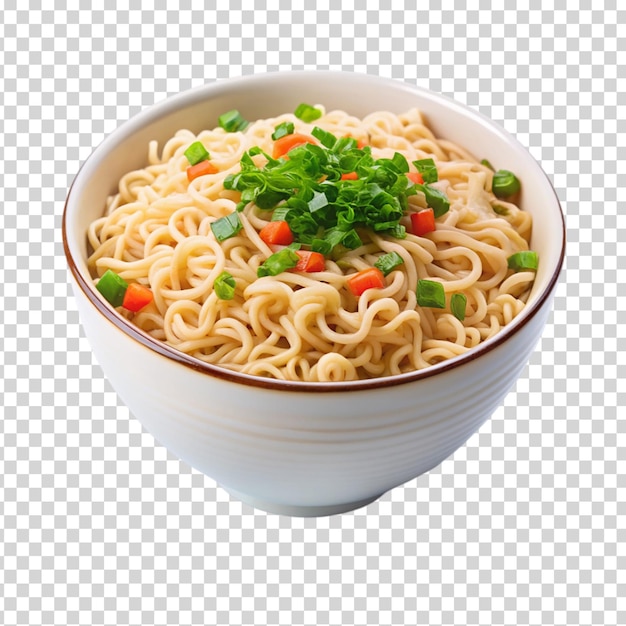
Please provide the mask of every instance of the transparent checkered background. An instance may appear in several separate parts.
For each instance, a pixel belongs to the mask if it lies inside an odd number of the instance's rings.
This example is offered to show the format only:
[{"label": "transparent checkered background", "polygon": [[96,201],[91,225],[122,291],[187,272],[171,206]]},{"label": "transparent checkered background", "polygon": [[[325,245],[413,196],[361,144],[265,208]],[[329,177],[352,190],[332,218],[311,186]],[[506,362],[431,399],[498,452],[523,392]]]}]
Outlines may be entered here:
[{"label": "transparent checkered background", "polygon": [[[616,32],[626,26],[626,14],[615,1],[442,2],[379,2],[224,2],[202,11],[203,2],[130,2],[108,10],[79,10],[79,2],[4,1],[0,31],[1,206],[0,311],[3,414],[0,429],[0,624],[291,624],[626,624],[626,429],[624,420],[626,365],[626,258],[617,243],[626,241],[626,205],[618,207],[617,188],[626,188],[626,45]],[[545,334],[518,383],[491,420],[462,449],[436,469],[353,513],[318,520],[271,516],[233,500],[212,481],[172,457],[145,432],[117,398],[89,351],[70,292],[60,237],[62,205],[73,176],[94,147],[120,123],[163,97],[207,82],[257,72],[315,68],[377,73],[448,94],[498,121],[530,149],[553,181],[566,214],[569,242],[567,263]]]}]

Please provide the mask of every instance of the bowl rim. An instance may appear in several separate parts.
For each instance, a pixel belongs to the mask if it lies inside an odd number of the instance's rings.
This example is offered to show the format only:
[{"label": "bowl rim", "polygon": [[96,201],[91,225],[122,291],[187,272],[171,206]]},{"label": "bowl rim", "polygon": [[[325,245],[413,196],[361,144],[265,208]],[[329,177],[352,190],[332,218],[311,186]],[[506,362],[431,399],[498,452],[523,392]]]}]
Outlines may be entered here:
[{"label": "bowl rim", "polygon": [[87,164],[128,128],[141,127],[152,120],[165,116],[187,99],[190,103],[200,93],[206,92],[207,96],[230,90],[234,85],[261,80],[279,72],[268,72],[234,78],[221,79],[182,91],[146,107],[119,125],[98,145],[94,148],[79,168],[68,190],[62,216],[62,241],[68,268],[77,286],[100,315],[124,334],[159,355],[202,374],[230,382],[272,390],[296,392],[340,392],[387,388],[411,383],[450,371],[472,362],[491,352],[515,335],[532,320],[550,299],[558,283],[565,257],[566,239],[565,218],[560,201],[553,184],[541,166],[524,145],[501,126],[480,112],[447,96],[401,80],[354,72],[326,70],[294,70],[280,73],[292,76],[314,75],[318,76],[357,77],[410,90],[426,98],[445,101],[450,105],[488,125],[528,155],[546,179],[554,196],[560,219],[561,232],[559,257],[545,287],[523,313],[494,336],[465,353],[423,369],[396,375],[351,381],[323,382],[288,381],[241,373],[202,361],[152,337],[134,325],[106,303],[98,294],[93,283],[82,274],[72,253],[68,235],[68,207],[76,182]]}]

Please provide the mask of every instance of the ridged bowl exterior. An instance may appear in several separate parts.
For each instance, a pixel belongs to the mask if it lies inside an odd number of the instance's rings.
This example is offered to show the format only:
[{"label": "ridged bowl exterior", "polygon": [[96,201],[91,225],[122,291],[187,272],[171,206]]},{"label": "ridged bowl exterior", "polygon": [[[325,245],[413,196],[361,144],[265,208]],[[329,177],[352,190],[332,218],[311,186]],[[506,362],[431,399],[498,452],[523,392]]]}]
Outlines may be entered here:
[{"label": "ridged bowl exterior", "polygon": [[373,498],[433,468],[464,444],[501,403],[523,369],[545,323],[546,313],[537,316],[511,339],[478,359],[425,379],[393,387],[349,392],[281,391],[243,385],[211,377],[168,359],[133,340],[119,337],[119,329],[111,323],[103,323],[100,315],[77,289],[77,299],[82,322],[97,359],[122,400],[155,438],[181,459],[232,491],[253,495],[258,501],[295,507],[333,506]]},{"label": "ridged bowl exterior", "polygon": [[[69,195],[64,216],[64,242],[81,321],[99,364],[124,403],[158,441],[179,458],[209,476],[231,492],[263,509],[298,515],[314,515],[351,509],[437,466],[464,443],[498,407],[519,376],[545,326],[563,256],[563,223],[558,202],[536,162],[512,139],[485,119],[446,99],[371,76],[324,74],[325,85],[334,87],[334,107],[372,111],[390,107],[400,112],[413,105],[428,109],[438,126],[449,129],[448,137],[467,136],[468,128],[488,146],[480,154],[505,165],[517,160],[523,182],[538,184],[542,206],[532,208],[535,227],[540,229],[534,241],[543,263],[528,313],[500,338],[470,356],[455,359],[452,365],[433,368],[434,372],[368,385],[265,385],[242,377],[217,375],[211,368],[196,367],[161,349],[149,340],[131,333],[91,286],[86,268],[85,225],[101,213],[105,196],[113,191],[121,173],[141,165],[140,158],[128,153],[145,149],[146,137],[166,137],[180,126],[199,128],[207,124],[200,103],[218,113],[258,97],[260,117],[289,110],[289,105],[276,105],[276,96],[268,97],[266,85],[284,86],[294,83],[302,87],[296,101],[321,102],[312,96],[320,88],[312,73],[303,72],[290,79],[288,75],[232,81],[232,85],[208,86],[163,104],[123,126],[93,154],[79,174]],[[355,94],[366,84],[371,88],[369,101],[364,105]],[[384,107],[383,87],[394,104]],[[556,231],[552,237],[544,229]]]}]

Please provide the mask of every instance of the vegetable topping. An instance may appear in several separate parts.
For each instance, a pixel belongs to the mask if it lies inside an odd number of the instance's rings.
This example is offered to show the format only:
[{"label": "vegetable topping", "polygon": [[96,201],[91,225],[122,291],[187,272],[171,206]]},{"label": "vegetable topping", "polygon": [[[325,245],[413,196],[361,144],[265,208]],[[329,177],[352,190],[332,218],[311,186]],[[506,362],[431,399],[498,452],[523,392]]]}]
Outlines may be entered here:
[{"label": "vegetable topping", "polygon": [[219,126],[228,132],[232,132],[243,131],[250,124],[241,115],[238,110],[231,110],[219,116],[218,121]]},{"label": "vegetable topping", "polygon": [[430,232],[434,231],[436,227],[435,222],[435,217],[433,209],[429,208],[418,212],[411,214],[412,233],[418,236],[422,236]]},{"label": "vegetable topping", "polygon": [[97,282],[96,287],[98,290],[111,305],[115,307],[121,306],[124,298],[125,293],[128,287],[128,283],[116,273],[109,269],[108,269]]},{"label": "vegetable topping", "polygon": [[[337,137],[315,126],[310,135],[295,133],[283,135],[274,141],[272,156],[267,155],[259,148],[253,148],[244,154],[240,163],[241,171],[226,177],[223,187],[241,192],[241,199],[236,209],[241,210],[252,201],[262,210],[273,211],[272,220],[286,221],[295,241],[325,255],[331,254],[338,245],[352,250],[363,244],[357,230],[365,228],[397,238],[405,238],[405,228],[400,222],[408,208],[408,197],[423,192],[435,219],[448,211],[450,205],[446,195],[426,182],[416,184],[408,177],[409,165],[405,157],[398,152],[391,158],[374,159],[369,146],[359,147],[353,137]],[[421,180],[432,181],[437,180],[437,171],[431,158],[413,164],[424,171]],[[258,166],[251,157],[262,153],[267,159],[266,165]]]},{"label": "vegetable topping", "polygon": [[207,160],[198,163],[187,168],[187,175],[189,182],[193,181],[194,179],[204,175],[217,173],[218,171],[217,167],[214,164]]},{"label": "vegetable topping", "polygon": [[[338,248],[355,249],[363,244],[358,229],[365,228],[400,239],[406,237],[405,227],[399,222],[408,210],[408,197],[420,192],[424,195],[428,208],[410,214],[411,234],[422,236],[436,230],[436,219],[449,211],[450,203],[445,194],[431,184],[438,182],[438,171],[434,159],[428,158],[413,161],[416,171],[410,171],[407,159],[397,151],[392,158],[373,158],[370,147],[349,136],[338,137],[315,125],[310,134],[296,133],[292,122],[282,122],[275,127],[272,137],[274,142],[271,157],[256,146],[244,153],[240,163],[241,171],[225,178],[224,188],[242,192],[237,212],[253,201],[260,210],[272,211],[271,220],[258,233],[267,245],[288,246],[271,255],[258,269],[258,276],[274,276],[284,271],[319,272],[325,268],[325,257]],[[404,262],[396,251],[380,256],[373,267],[352,274],[347,279],[348,288],[357,298],[367,289],[385,287],[384,277]],[[191,165],[187,172],[190,181],[199,176],[216,172],[217,168],[208,161],[209,153],[198,140],[184,152]],[[419,279],[416,292],[418,305],[444,309],[446,300],[442,282]],[[505,198],[519,192],[520,184],[516,176],[507,170],[494,172],[492,190],[497,197]],[[210,226],[218,242],[237,235],[242,226],[236,211],[213,222]],[[508,267],[516,271],[537,268],[537,255],[530,250],[509,256]],[[228,132],[244,130],[249,124],[236,109],[219,116],[219,125]],[[233,298],[235,279],[224,271],[215,282],[215,289],[222,300]],[[98,285],[117,303],[127,290],[105,274]],[[457,293],[450,297],[450,310],[459,320],[464,321],[467,299],[465,295]],[[293,113],[308,124],[322,116],[322,110],[304,103]],[[261,154],[267,162],[259,167],[252,157]],[[507,210],[495,205],[493,211],[505,215]],[[493,170],[491,163],[484,159],[480,163]]]},{"label": "vegetable topping", "polygon": [[382,271],[383,275],[386,276],[393,270],[400,265],[404,263],[403,258],[396,252],[394,251],[383,255],[378,258],[374,265],[377,268]]},{"label": "vegetable topping", "polygon": [[512,172],[505,170],[498,170],[493,177],[492,190],[495,196],[499,198],[504,198],[509,197],[518,193],[521,187],[520,181],[518,179]]},{"label": "vegetable topping", "polygon": [[294,133],[294,124],[291,122],[283,122],[276,126],[274,132],[271,136],[272,140],[276,140],[286,135]]},{"label": "vegetable topping", "polygon": [[218,298],[224,300],[231,300],[234,296],[236,284],[234,277],[228,271],[223,271],[216,279],[214,282],[214,290]]},{"label": "vegetable topping", "polygon": [[419,279],[417,287],[417,301],[420,306],[436,308],[445,308],[445,294],[443,284],[437,281],[433,281],[425,279]]},{"label": "vegetable topping", "polygon": [[354,296],[359,297],[365,290],[372,288],[383,288],[385,284],[383,273],[378,267],[372,267],[360,271],[347,277],[347,285]]},{"label": "vegetable topping", "polygon": [[192,166],[197,164],[205,160],[209,159],[209,153],[204,146],[200,141],[196,141],[190,145],[184,153],[189,162]]},{"label": "vegetable topping", "polygon": [[214,222],[211,223],[211,229],[216,239],[221,242],[236,235],[242,227],[241,222],[237,213],[234,212],[218,219]]},{"label": "vegetable topping", "polygon": [[275,140],[272,158],[277,159],[287,154],[290,150],[307,143],[316,144],[316,141],[312,138],[306,135],[298,133],[289,133],[281,136]]},{"label": "vegetable topping", "polygon": [[507,260],[508,268],[516,271],[533,270],[537,270],[538,266],[538,256],[536,252],[529,250],[527,251],[521,251],[509,256]]},{"label": "vegetable topping", "polygon": [[296,265],[293,269],[297,271],[310,273],[323,271],[325,267],[325,258],[321,253],[313,251],[297,250],[296,253],[298,255],[299,259]]},{"label": "vegetable topping", "polygon": [[322,111],[319,109],[305,103],[301,103],[294,112],[294,115],[298,118],[307,123],[314,121],[322,116]]},{"label": "vegetable topping", "polygon": [[262,240],[269,245],[290,245],[293,241],[293,234],[291,231],[287,222],[282,220],[272,221],[262,228],[259,234]]},{"label": "vegetable topping", "polygon": [[137,312],[149,304],[154,298],[152,291],[147,287],[139,283],[130,283],[127,288],[123,299],[122,306],[126,309],[133,312]]},{"label": "vegetable topping", "polygon": [[461,293],[455,293],[451,296],[450,303],[450,307],[452,314],[462,322],[465,318],[467,301],[467,297]]},{"label": "vegetable topping", "polygon": [[113,307],[117,307],[122,306],[128,310],[133,312],[137,312],[149,304],[153,299],[153,292],[147,287],[138,283],[129,283],[109,268],[96,283],[96,288]]},{"label": "vegetable topping", "polygon": [[295,250],[289,247],[287,247],[273,254],[257,269],[257,277],[271,276],[275,276],[289,269],[296,267],[300,259]]}]

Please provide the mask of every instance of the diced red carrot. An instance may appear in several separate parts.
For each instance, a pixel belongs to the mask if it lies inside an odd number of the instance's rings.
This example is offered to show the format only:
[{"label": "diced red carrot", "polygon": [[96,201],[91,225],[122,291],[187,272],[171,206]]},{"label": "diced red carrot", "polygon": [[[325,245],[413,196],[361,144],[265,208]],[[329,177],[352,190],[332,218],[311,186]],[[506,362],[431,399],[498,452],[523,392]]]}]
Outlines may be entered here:
[{"label": "diced red carrot", "polygon": [[217,173],[218,171],[217,167],[209,160],[205,160],[187,168],[187,175],[189,182],[193,181],[194,179],[204,175]]},{"label": "diced red carrot", "polygon": [[365,290],[372,288],[383,288],[385,284],[383,273],[377,267],[372,267],[360,271],[352,275],[347,278],[347,284],[351,292],[358,298]]},{"label": "diced red carrot", "polygon": [[298,133],[291,133],[293,134],[286,135],[275,140],[272,155],[274,159],[280,158],[294,148],[307,143],[317,144],[316,140],[310,136]]},{"label": "diced red carrot", "polygon": [[259,233],[262,240],[269,245],[288,245],[292,243],[294,239],[293,234],[287,222],[282,220],[280,221],[273,221],[264,226]]},{"label": "diced red carrot", "polygon": [[299,258],[299,260],[293,271],[306,272],[308,273],[313,272],[319,272],[324,270],[325,266],[325,259],[323,254],[313,251],[298,250],[296,253]]},{"label": "diced red carrot", "polygon": [[410,181],[415,184],[423,184],[424,182],[422,175],[420,172],[409,172],[406,174]]},{"label": "diced red carrot", "polygon": [[341,180],[358,180],[358,174],[355,172],[349,172],[341,175]]},{"label": "diced red carrot", "polygon": [[153,293],[149,288],[139,283],[130,283],[125,293],[122,306],[128,310],[133,312],[137,312],[149,304],[153,299]]},{"label": "diced red carrot", "polygon": [[430,232],[434,231],[436,227],[433,208],[428,208],[411,214],[412,233],[418,236],[422,236]]}]

